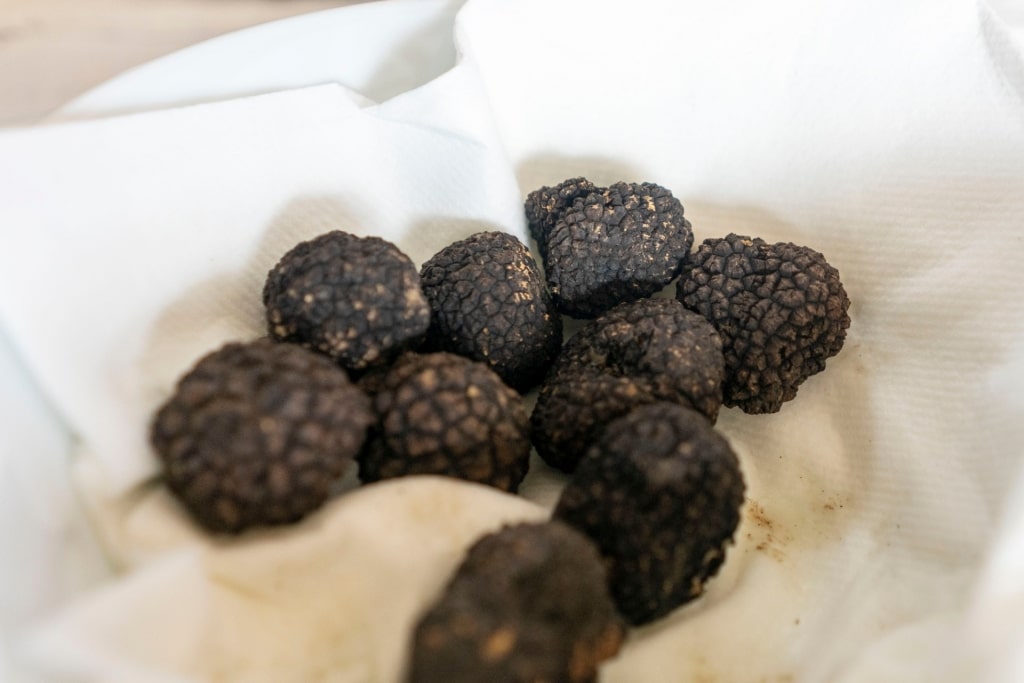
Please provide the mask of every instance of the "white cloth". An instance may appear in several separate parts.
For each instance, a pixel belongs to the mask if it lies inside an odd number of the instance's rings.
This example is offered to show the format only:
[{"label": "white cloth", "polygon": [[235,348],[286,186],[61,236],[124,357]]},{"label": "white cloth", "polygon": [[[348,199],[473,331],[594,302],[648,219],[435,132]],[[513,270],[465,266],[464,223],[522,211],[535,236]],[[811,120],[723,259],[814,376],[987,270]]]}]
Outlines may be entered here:
[{"label": "white cloth", "polygon": [[[110,680],[225,680],[261,680],[243,661],[221,669],[231,646],[154,651],[132,646],[139,623],[159,623],[161,639],[212,626],[203,596],[220,580],[201,567],[235,548],[210,547],[151,480],[157,469],[144,441],[147,417],[192,360],[224,340],[261,334],[259,291],[265,271],[294,242],[335,227],[389,237],[420,262],[452,239],[489,227],[523,234],[521,197],[532,188],[582,174],[597,182],[650,180],[681,197],[699,240],[731,231],[813,246],[838,268],[853,302],[847,346],[775,416],[724,411],[718,426],[741,456],[750,495],[735,547],[704,598],[634,635],[619,657],[603,668],[603,681],[1019,681],[1024,637],[1024,475],[1021,471],[1024,361],[1024,277],[1024,55],[1014,6],[962,0],[697,3],[633,2],[626,7],[565,0],[471,0],[456,17],[457,64],[450,43],[455,2],[423,5],[421,31],[407,21],[393,54],[426,56],[403,78],[400,60],[365,60],[328,84],[188,107],[0,134],[0,324],[32,379],[4,387],[12,405],[31,395],[36,420],[2,416],[13,439],[1,462],[32,489],[4,482],[5,547],[16,548],[0,594],[24,607],[10,624],[23,665]],[[398,665],[346,650],[325,680],[394,681]],[[8,580],[49,556],[90,563],[21,597]],[[366,553],[337,569],[392,580],[395,558]],[[265,87],[244,78],[232,96],[318,83],[325,70],[289,81],[282,68]],[[394,639],[439,583],[417,583],[392,620]],[[465,510],[403,518],[423,536],[466,521]],[[373,513],[343,497],[293,535],[341,518]],[[491,506],[471,530],[491,528],[507,517],[507,497],[484,491]],[[99,546],[118,570],[98,592],[83,590],[95,578]],[[281,541],[259,546],[266,563],[288,566],[290,545]],[[427,572],[436,579],[471,538],[467,530]],[[269,661],[275,626],[246,631]],[[524,490],[549,505],[555,480],[541,476]],[[316,56],[320,65],[330,50],[300,34],[292,40]],[[431,502],[459,493],[463,485],[435,481]],[[169,600],[163,587],[178,582],[189,600]],[[291,615],[287,633],[323,617]],[[100,544],[83,531],[79,510],[87,510]],[[74,466],[57,466],[70,450],[68,434],[78,442]],[[51,518],[22,510],[53,499]],[[144,108],[174,104],[151,94]],[[76,114],[104,114],[84,101]],[[24,517],[36,535],[10,522]],[[351,619],[371,619],[356,604]],[[77,555],[60,547],[75,538]],[[70,493],[69,470],[82,504]]]}]

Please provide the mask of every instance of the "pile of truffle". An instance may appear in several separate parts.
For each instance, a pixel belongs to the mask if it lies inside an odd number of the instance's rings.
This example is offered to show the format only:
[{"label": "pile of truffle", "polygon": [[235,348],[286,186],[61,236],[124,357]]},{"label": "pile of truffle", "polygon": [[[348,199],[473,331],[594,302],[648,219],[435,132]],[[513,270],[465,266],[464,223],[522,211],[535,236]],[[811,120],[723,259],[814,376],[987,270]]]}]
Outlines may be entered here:
[{"label": "pile of truffle", "polygon": [[[526,246],[508,233],[482,232],[447,246],[419,270],[396,246],[378,238],[333,231],[295,247],[269,272],[263,292],[269,336],[253,342],[229,344],[198,361],[155,416],[150,433],[168,485],[196,520],[215,533],[297,521],[320,506],[353,459],[363,482],[411,474],[445,474],[515,492],[527,472],[532,445],[546,463],[570,475],[549,523],[508,527],[476,543],[437,604],[420,620],[408,674],[412,681],[592,681],[600,661],[617,653],[627,624],[646,624],[700,595],[708,578],[716,574],[739,523],[745,487],[737,456],[713,427],[722,403],[753,413],[775,412],[843,346],[850,304],[836,270],[811,248],[736,235],[705,240],[694,252],[691,226],[673,193],[652,183],[618,183],[605,188],[579,177],[531,192],[525,203],[527,222],[544,264],[543,274]],[[590,319],[563,346],[561,315]],[[539,385],[536,404],[529,416],[520,394]],[[649,298],[678,278],[676,298]]]}]

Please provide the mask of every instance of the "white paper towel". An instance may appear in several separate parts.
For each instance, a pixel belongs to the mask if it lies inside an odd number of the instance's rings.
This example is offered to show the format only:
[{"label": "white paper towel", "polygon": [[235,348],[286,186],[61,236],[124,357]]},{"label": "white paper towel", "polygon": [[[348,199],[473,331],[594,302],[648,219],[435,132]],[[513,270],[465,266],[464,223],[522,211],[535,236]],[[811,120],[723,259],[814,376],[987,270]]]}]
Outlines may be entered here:
[{"label": "white paper towel", "polygon": [[73,680],[153,682],[162,681],[241,681],[252,683],[291,681],[351,682],[398,679],[405,664],[405,638],[429,596],[435,595],[447,582],[469,543],[504,524],[545,519],[546,511],[521,498],[474,484],[424,476],[381,482],[341,497],[294,528],[251,534],[242,539],[216,543],[206,550],[172,552],[65,610],[28,643],[29,655],[46,674],[75,673]]},{"label": "white paper towel", "polygon": [[[452,238],[487,225],[522,233],[520,196],[536,186],[583,173],[598,182],[651,179],[681,196],[699,239],[731,231],[812,245],[839,269],[853,302],[848,346],[777,415],[755,416],[725,410],[718,425],[742,457],[750,495],[735,547],[704,599],[639,632],[602,674],[607,681],[1016,681],[1022,665],[1021,488],[1015,492],[1023,430],[1024,307],[1019,297],[1024,247],[1024,62],[1007,7],[967,1],[666,3],[643,0],[626,7],[577,2],[472,0],[457,17],[461,62],[442,77],[373,108],[333,86],[85,124],[11,133],[0,137],[0,175],[10,192],[0,206],[0,252],[0,321],[57,412],[93,455],[78,468],[109,548],[123,566],[161,567],[169,547],[192,544],[195,531],[179,524],[156,492],[134,490],[155,471],[143,441],[145,418],[182,368],[220,339],[259,333],[259,281],[277,256],[293,242],[341,223],[395,239],[419,262]],[[365,660],[338,671],[338,680],[391,680],[365,673]]]}]

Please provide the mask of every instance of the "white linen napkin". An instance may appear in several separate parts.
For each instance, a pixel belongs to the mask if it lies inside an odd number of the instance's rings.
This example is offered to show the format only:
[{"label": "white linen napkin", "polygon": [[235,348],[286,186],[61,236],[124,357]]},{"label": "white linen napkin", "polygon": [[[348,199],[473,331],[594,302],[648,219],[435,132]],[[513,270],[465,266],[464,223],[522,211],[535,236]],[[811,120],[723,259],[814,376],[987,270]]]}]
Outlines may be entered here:
[{"label": "white linen napkin", "polygon": [[[217,681],[214,651],[119,657],[117,645],[163,598],[121,586],[187,574],[181,589],[214,581],[183,555],[204,542],[158,491],[138,488],[156,472],[144,440],[145,421],[183,368],[222,339],[260,334],[259,288],[265,271],[292,243],[335,226],[394,238],[419,263],[447,241],[486,226],[522,233],[521,197],[531,189],[579,174],[598,182],[651,180],[681,197],[699,240],[731,231],[814,246],[838,268],[853,302],[847,347],[777,415],[751,416],[726,409],[718,426],[741,456],[750,494],[736,544],[706,597],[632,636],[621,655],[602,670],[606,681],[1015,681],[1024,668],[1023,483],[1020,461],[1024,411],[1024,277],[1024,58],[1012,8],[973,1],[668,3],[639,0],[626,7],[562,0],[471,0],[457,17],[459,63],[434,81],[375,106],[337,85],[128,117],[0,134],[0,225],[17,226],[0,232],[0,323],[63,424],[83,442],[77,484],[105,547],[123,573],[105,592],[87,596],[36,629],[28,647],[34,663],[47,656],[77,673],[118,681],[117,667]],[[96,654],[85,635],[101,618],[112,623],[100,668],[83,669],[75,647]],[[398,669],[376,669],[358,656],[329,680],[393,681]],[[405,607],[413,611],[431,598],[425,586]],[[205,618],[183,610],[181,629]],[[546,480],[531,491],[552,495]]]}]

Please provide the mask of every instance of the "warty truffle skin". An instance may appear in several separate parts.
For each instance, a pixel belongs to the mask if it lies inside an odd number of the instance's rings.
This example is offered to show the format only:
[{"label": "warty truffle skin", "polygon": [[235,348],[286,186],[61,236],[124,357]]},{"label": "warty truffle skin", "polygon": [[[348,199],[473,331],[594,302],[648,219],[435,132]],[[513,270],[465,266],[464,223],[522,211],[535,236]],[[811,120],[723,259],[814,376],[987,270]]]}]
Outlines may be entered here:
[{"label": "warty truffle skin", "polygon": [[388,371],[368,374],[360,383],[372,396],[372,405],[377,418],[366,446],[359,456],[359,477],[364,482],[415,474],[430,474],[450,476],[490,485],[514,493],[528,470],[530,449],[528,417],[520,395],[501,381],[500,377],[486,365],[454,354],[439,352],[426,354],[406,353]]},{"label": "warty truffle skin", "polygon": [[539,524],[518,524],[485,536],[474,544],[438,602],[429,609],[415,628],[409,683],[491,683],[535,683],[539,681],[578,683],[594,682],[599,663],[617,653],[626,631],[608,594],[605,571],[594,545],[580,533],[558,521]]},{"label": "warty truffle skin", "polygon": [[251,527],[292,523],[319,507],[327,498],[332,486],[361,448],[372,418],[368,399],[331,360],[300,347],[262,340],[250,343],[231,343],[202,358],[179,382],[173,395],[157,412],[151,426],[151,441],[162,462],[165,482],[198,522],[213,532],[237,533]]},{"label": "warty truffle skin", "polygon": [[704,318],[671,299],[653,298],[622,304],[584,326],[566,343],[540,388],[531,419],[532,437],[539,454],[549,465],[571,473],[595,436],[611,420],[628,412],[636,406],[661,400],[673,402],[696,409],[713,422],[717,417],[721,401],[721,386],[724,375],[724,359],[718,334]]},{"label": "warty truffle skin", "polygon": [[706,317],[722,336],[726,365],[724,403],[754,414],[778,412],[783,403],[794,398],[800,385],[809,377],[825,369],[826,360],[841,351],[850,322],[848,311],[850,301],[837,272],[818,251],[791,243],[770,244],[759,238],[730,234],[724,238],[707,239],[697,249],[677,286],[677,297],[688,308]]},{"label": "warty truffle skin", "polygon": [[412,261],[393,244],[377,237],[360,237],[341,231],[332,231],[298,245],[284,255],[269,273],[262,293],[270,334],[280,341],[296,343],[330,356],[347,369],[360,371],[375,364],[384,363],[422,342],[430,323],[430,308],[420,286],[419,275]]},{"label": "warty truffle skin", "polygon": [[702,594],[706,581],[718,572],[738,525],[745,489],[738,459],[724,438],[717,434],[704,416],[676,404],[660,402],[642,406],[609,424],[589,450],[561,495],[553,516],[582,531],[596,543],[607,565],[611,592],[620,612],[630,624],[640,625],[653,621]]},{"label": "warty truffle skin", "polygon": [[512,235],[500,232],[481,232],[449,245],[426,262],[421,269],[422,286],[432,312],[425,350],[449,351],[488,364],[509,386],[524,392],[539,382],[562,345],[562,321],[545,286],[543,276],[525,245]]},{"label": "warty truffle skin", "polygon": [[600,190],[591,182],[582,176],[565,180],[554,186],[544,186],[530,193],[524,203],[524,207],[529,231],[536,243],[540,254],[546,259],[548,235],[563,213],[571,206],[577,198],[584,198],[593,192]]},{"label": "warty truffle skin", "polygon": [[598,188],[584,197],[577,196],[548,232],[543,251],[547,282],[556,306],[565,314],[579,318],[593,318],[618,304],[650,296],[668,284],[678,275],[693,243],[693,234],[682,205],[668,189],[651,183],[625,183],[619,182],[605,189]]}]

